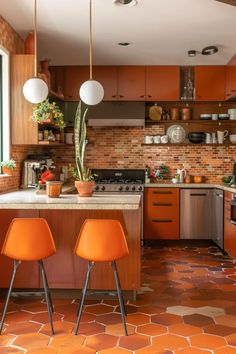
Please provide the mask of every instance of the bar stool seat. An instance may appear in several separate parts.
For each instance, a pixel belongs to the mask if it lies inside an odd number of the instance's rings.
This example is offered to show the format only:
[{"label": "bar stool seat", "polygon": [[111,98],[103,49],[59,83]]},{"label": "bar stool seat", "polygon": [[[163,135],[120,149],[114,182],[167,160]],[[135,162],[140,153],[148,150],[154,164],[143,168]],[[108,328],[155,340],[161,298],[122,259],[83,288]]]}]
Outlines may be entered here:
[{"label": "bar stool seat", "polygon": [[49,318],[52,334],[54,334],[54,330],[52,320],[52,315],[53,309],[51,297],[49,290],[46,274],[42,260],[56,253],[56,249],[50,229],[47,222],[44,218],[17,218],[12,220],[7,232],[2,249],[1,253],[6,256],[14,260],[14,266],[6,300],[4,306],[0,327],[0,334],[2,331],[5,317],[16,274],[17,269],[22,261],[37,261],[41,269],[43,283]]},{"label": "bar stool seat", "polygon": [[117,291],[121,312],[125,335],[128,335],[125,318],[126,312],[123,298],[121,290],[120,282],[116,264],[116,261],[128,255],[129,252],[124,232],[120,222],[116,220],[106,219],[87,219],[83,224],[76,243],[74,252],[78,256],[89,261],[88,264],[88,268],[83,289],[82,290],[82,296],[78,310],[77,319],[75,330],[77,336],[85,298],[91,271],[96,262],[111,262],[111,264],[114,274]]}]

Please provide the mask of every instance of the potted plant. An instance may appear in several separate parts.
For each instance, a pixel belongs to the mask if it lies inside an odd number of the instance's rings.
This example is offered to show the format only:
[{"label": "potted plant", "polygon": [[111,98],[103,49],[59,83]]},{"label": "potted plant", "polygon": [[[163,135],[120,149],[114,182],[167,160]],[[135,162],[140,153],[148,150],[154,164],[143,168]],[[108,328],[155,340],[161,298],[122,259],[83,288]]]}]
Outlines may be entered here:
[{"label": "potted plant", "polygon": [[48,98],[42,102],[38,103],[33,110],[33,114],[32,117],[33,121],[34,121],[40,124],[50,123],[61,129],[65,128],[64,115],[58,105],[54,102],[50,103]]},{"label": "potted plant", "polygon": [[89,169],[84,166],[84,156],[86,144],[87,143],[86,136],[86,124],[85,119],[87,112],[88,108],[83,109],[81,100],[77,108],[75,118],[74,134],[75,148],[75,155],[76,163],[75,167],[70,168],[70,172],[75,180],[75,186],[78,192],[81,197],[87,197],[93,195],[94,181],[94,177]]},{"label": "potted plant", "polygon": [[15,160],[11,159],[10,160],[6,160],[1,162],[2,170],[3,174],[6,174],[11,176],[13,175],[13,171],[16,166],[16,164]]}]

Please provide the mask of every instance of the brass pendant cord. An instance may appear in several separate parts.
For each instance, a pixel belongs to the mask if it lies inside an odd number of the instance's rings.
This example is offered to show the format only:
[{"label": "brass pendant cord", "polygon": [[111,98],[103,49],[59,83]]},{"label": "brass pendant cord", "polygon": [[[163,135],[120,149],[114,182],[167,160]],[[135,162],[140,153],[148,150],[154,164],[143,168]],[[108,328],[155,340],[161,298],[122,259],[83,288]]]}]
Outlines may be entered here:
[{"label": "brass pendant cord", "polygon": [[93,55],[92,50],[92,0],[90,0],[90,10],[89,27],[89,38],[90,54],[90,80],[92,80],[93,73],[92,70],[92,53]]},{"label": "brass pendant cord", "polygon": [[37,0],[35,0],[34,17],[34,41],[35,51],[34,56],[35,54],[34,67],[34,74],[36,78],[37,76]]}]

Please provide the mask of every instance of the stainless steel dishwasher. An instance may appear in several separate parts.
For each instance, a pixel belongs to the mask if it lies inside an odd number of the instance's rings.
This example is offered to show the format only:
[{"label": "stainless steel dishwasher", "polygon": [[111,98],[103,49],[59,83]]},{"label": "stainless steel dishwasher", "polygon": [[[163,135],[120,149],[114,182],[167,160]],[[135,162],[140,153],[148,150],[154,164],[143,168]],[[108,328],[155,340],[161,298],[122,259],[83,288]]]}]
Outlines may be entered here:
[{"label": "stainless steel dishwasher", "polygon": [[213,192],[212,199],[213,197],[212,210],[212,239],[222,250],[224,247],[223,229],[224,201],[224,193],[222,190],[218,189],[214,189]]},{"label": "stainless steel dishwasher", "polygon": [[208,189],[181,189],[180,214],[180,239],[212,239],[212,190]]}]

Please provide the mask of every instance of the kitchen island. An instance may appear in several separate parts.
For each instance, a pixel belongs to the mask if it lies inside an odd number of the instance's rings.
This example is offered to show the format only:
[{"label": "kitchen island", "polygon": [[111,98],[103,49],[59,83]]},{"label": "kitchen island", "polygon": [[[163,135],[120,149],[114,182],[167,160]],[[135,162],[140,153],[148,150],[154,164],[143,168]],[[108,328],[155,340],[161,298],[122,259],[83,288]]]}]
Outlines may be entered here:
[{"label": "kitchen island", "polygon": [[[121,281],[121,285],[124,290],[130,290],[135,291],[140,288],[140,248],[141,226],[141,199],[140,195],[128,195],[124,194],[108,195],[100,195],[95,193],[92,197],[86,198],[82,198],[77,195],[63,195],[59,198],[50,198],[45,195],[36,195],[35,191],[28,190],[26,191],[19,191],[0,195],[0,218],[1,222],[0,239],[0,248],[2,246],[8,227],[12,219],[16,217],[42,217],[47,220],[53,235],[57,250],[55,255],[45,260],[45,266],[47,273],[50,288],[74,289],[82,287],[87,266],[87,262],[74,255],[73,251],[81,226],[85,219],[116,219],[120,221],[124,229],[126,236],[130,253],[128,257],[120,260],[117,263]],[[15,283],[15,288],[38,288],[42,286],[39,270],[38,266],[36,262],[23,262],[19,269]],[[115,285],[113,277],[113,273],[109,264],[105,263],[100,263],[95,266],[90,278],[90,288],[105,290],[115,289]],[[5,288],[9,286],[9,281],[13,262],[6,257],[1,255],[0,258],[0,266],[3,271],[0,282],[0,287]]]}]

